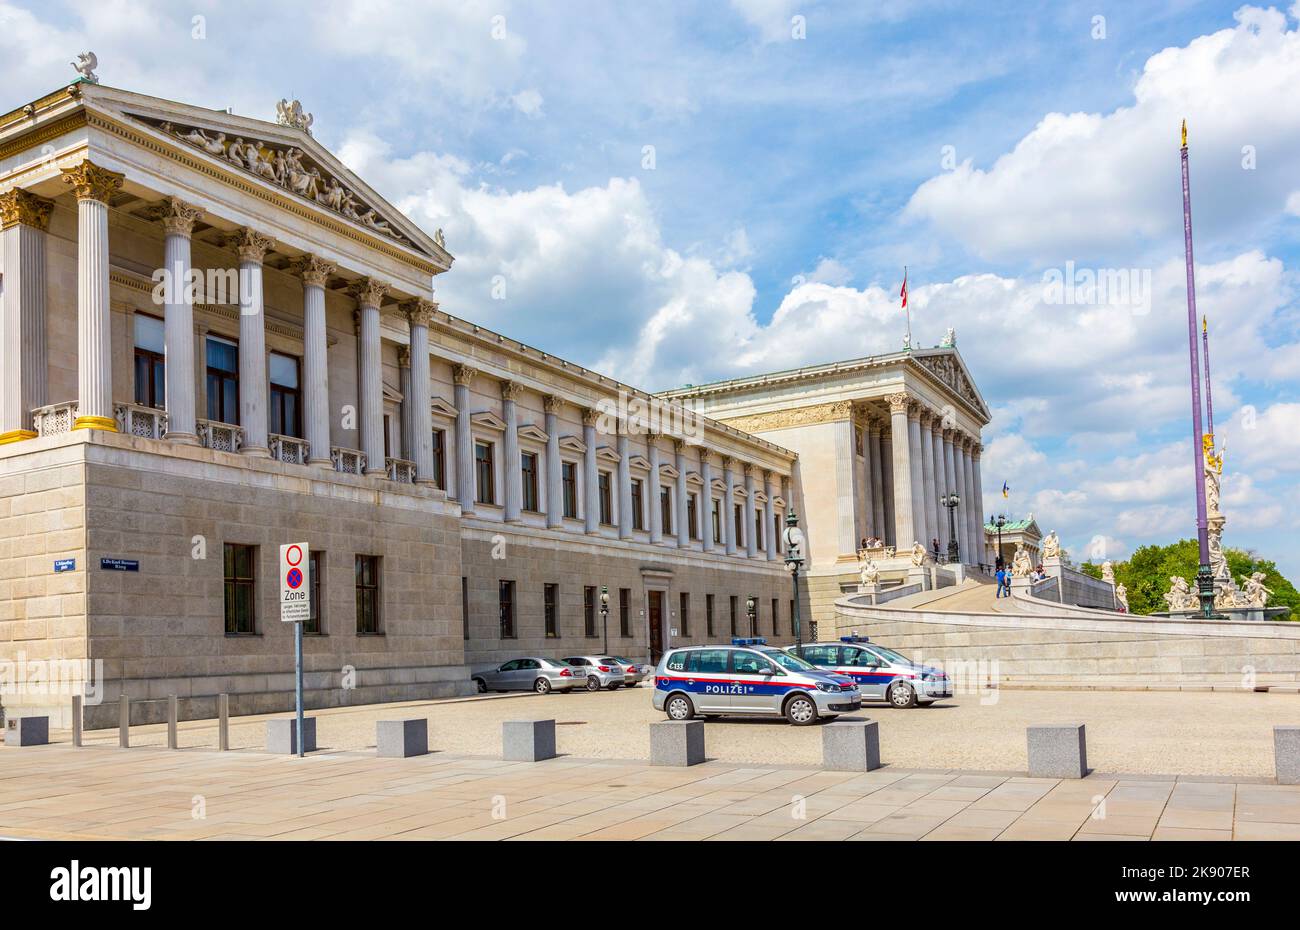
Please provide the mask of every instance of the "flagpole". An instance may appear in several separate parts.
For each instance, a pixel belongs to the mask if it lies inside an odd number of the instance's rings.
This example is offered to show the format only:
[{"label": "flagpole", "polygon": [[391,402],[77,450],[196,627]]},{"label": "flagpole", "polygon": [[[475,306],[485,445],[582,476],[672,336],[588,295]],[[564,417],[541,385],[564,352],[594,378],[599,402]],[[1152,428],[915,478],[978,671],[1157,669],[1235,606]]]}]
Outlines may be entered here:
[{"label": "flagpole", "polygon": [[905,311],[907,323],[907,349],[909,353],[912,351],[913,344],[911,327],[910,322],[910,305],[907,299],[906,287],[907,281],[907,266],[905,266],[904,272],[903,293],[903,304]]},{"label": "flagpole", "polygon": [[1190,371],[1194,457],[1194,476],[1196,499],[1199,566],[1197,573],[1197,585],[1202,618],[1214,617],[1214,589],[1212,572],[1209,562],[1208,528],[1204,478],[1204,462],[1200,386],[1201,382],[1196,331],[1196,311],[1188,149],[1185,119],[1182,126],[1181,166],[1184,218]]}]

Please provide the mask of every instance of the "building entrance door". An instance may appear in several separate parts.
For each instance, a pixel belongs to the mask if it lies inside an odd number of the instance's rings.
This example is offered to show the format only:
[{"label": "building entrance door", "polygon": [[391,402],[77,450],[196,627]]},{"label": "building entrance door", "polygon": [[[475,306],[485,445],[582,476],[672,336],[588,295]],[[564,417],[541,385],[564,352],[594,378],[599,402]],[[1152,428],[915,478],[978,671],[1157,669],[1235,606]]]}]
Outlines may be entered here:
[{"label": "building entrance door", "polygon": [[649,642],[651,658],[651,664],[657,664],[663,653],[663,592],[658,590],[649,590],[647,594],[649,629]]}]

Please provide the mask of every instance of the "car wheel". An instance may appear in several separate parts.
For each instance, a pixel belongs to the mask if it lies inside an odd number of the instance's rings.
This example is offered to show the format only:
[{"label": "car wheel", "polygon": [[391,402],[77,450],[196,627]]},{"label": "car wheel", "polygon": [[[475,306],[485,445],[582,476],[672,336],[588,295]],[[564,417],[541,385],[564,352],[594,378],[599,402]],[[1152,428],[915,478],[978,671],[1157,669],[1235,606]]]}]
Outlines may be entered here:
[{"label": "car wheel", "polygon": [[916,706],[917,698],[914,689],[908,684],[904,682],[897,682],[889,688],[888,699],[891,706],[902,709]]},{"label": "car wheel", "polygon": [[678,693],[671,696],[666,703],[665,712],[670,719],[679,721],[691,719],[695,714],[692,702],[686,695]]},{"label": "car wheel", "polygon": [[586,682],[586,689],[591,692],[599,691],[601,688],[600,679],[596,676],[592,675],[587,677]]},{"label": "car wheel", "polygon": [[814,701],[806,695],[797,694],[788,701],[785,708],[785,716],[792,725],[799,726],[805,726],[815,723],[818,718],[818,712]]},{"label": "car wheel", "polygon": [[534,682],[533,689],[537,694],[549,694],[552,690],[552,686],[548,679],[544,677],[540,677]]},{"label": "car wheel", "polygon": [[613,683],[609,686],[609,690],[614,691],[612,690],[617,690],[622,687],[621,683]]},{"label": "car wheel", "polygon": [[475,678],[473,680],[476,686],[477,693],[486,693],[488,690],[485,680],[481,678]]}]

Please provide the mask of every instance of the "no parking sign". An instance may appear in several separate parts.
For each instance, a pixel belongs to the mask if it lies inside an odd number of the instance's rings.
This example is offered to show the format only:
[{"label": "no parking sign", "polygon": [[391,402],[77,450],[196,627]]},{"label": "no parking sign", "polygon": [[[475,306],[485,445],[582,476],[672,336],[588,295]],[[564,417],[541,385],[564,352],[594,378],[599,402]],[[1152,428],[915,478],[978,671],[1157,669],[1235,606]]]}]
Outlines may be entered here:
[{"label": "no parking sign", "polygon": [[282,622],[301,622],[309,619],[311,606],[310,586],[308,582],[309,548],[307,542],[282,545],[280,549],[280,572],[281,618]]}]

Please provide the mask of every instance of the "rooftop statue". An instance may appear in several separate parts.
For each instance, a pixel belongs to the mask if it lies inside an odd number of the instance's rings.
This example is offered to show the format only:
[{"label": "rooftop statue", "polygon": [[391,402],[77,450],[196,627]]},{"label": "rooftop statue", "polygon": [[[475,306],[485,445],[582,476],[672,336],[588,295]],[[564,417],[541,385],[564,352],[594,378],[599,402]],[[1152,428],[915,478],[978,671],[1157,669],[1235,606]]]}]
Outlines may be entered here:
[{"label": "rooftop statue", "polygon": [[87,51],[78,54],[77,60],[70,63],[78,73],[81,79],[89,83],[99,83],[99,78],[94,74],[94,70],[98,65],[98,59],[93,51]]},{"label": "rooftop statue", "polygon": [[276,104],[278,124],[298,129],[310,135],[310,128],[314,120],[313,114],[305,113],[301,104],[296,98],[290,102],[283,98]]}]

